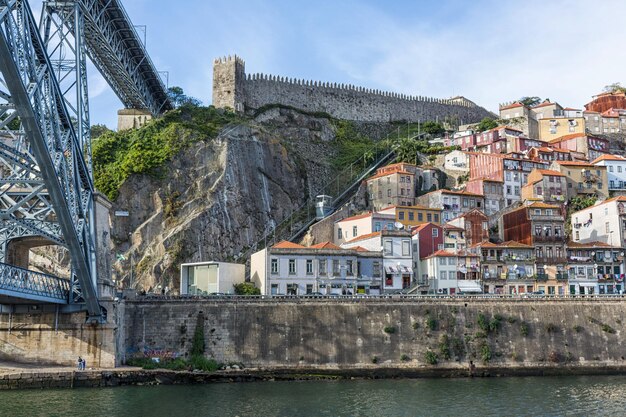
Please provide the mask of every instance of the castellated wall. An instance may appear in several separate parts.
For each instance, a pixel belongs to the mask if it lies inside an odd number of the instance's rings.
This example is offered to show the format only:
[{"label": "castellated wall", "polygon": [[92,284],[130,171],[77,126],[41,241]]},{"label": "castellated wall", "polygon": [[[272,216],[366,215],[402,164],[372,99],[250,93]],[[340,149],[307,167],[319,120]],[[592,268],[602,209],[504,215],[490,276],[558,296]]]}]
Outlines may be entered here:
[{"label": "castellated wall", "polygon": [[446,117],[456,117],[460,123],[478,122],[485,117],[496,117],[492,113],[463,97],[444,99],[407,95],[343,84],[301,80],[265,74],[245,74],[245,62],[237,56],[215,59],[214,64],[213,104],[217,107],[230,107],[239,111],[251,111],[270,104],[279,104],[293,107],[312,112],[325,112],[337,118],[356,121],[385,122],[406,120],[411,122],[442,119]]}]

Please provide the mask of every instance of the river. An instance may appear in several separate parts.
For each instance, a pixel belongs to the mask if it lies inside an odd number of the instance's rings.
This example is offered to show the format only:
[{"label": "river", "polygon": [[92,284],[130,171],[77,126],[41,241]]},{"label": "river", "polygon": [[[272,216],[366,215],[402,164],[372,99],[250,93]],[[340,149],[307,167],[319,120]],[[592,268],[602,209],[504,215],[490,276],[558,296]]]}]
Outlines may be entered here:
[{"label": "river", "polygon": [[338,381],[310,381],[231,383],[187,386],[138,386],[97,389],[64,389],[9,391],[0,392],[0,416],[108,416],[145,416],[149,417],[172,416],[218,416],[222,417],[239,416],[378,416],[382,417],[429,416],[626,416],[626,376],[585,376],[581,377],[534,377],[512,378],[366,380]]}]

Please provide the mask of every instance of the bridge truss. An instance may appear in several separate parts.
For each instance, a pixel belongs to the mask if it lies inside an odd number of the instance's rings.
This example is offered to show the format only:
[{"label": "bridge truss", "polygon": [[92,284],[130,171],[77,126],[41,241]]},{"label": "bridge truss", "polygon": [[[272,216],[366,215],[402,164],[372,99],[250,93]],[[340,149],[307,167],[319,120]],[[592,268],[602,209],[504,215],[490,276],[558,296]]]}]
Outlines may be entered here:
[{"label": "bridge truss", "polygon": [[[91,168],[90,129],[87,77],[87,56],[95,63],[126,107],[148,109],[155,115],[171,108],[165,88],[122,7],[117,0],[45,1],[39,27],[26,0],[0,0],[0,262],[0,294],[19,294],[26,299],[85,306],[91,320],[102,321],[105,316],[98,302],[95,250],[94,191]],[[13,240],[35,238],[68,248],[71,259],[71,279],[67,281],[7,264],[7,247]]]}]

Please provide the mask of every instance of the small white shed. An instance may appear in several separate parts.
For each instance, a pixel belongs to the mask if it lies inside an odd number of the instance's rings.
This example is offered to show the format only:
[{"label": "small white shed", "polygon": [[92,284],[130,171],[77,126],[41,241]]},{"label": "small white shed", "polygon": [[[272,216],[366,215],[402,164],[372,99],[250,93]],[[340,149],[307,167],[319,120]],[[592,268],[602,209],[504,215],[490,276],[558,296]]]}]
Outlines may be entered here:
[{"label": "small white shed", "polygon": [[233,285],[241,283],[245,281],[245,265],[232,263],[208,261],[208,262],[189,263],[181,264],[180,295],[208,295],[216,293],[230,294],[234,294],[234,289]]}]

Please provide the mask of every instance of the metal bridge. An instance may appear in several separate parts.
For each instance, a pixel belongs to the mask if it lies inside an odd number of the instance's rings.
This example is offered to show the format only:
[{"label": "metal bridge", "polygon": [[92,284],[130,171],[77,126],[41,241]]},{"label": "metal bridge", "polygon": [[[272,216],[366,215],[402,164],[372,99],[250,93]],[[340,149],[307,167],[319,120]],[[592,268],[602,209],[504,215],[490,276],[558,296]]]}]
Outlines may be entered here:
[{"label": "metal bridge", "polygon": [[[94,191],[91,167],[90,128],[87,79],[87,56],[95,64],[126,107],[146,109],[156,116],[171,107],[165,87],[123,8],[117,0],[44,1],[40,23],[36,23],[27,0],[0,0],[0,302],[7,303],[25,300],[66,304],[69,309],[86,309],[90,320],[103,321],[106,313],[99,305],[95,254],[96,240],[94,210]],[[60,244],[68,249],[71,260],[71,277],[64,279],[20,268],[12,249],[29,241],[35,246]]]}]

